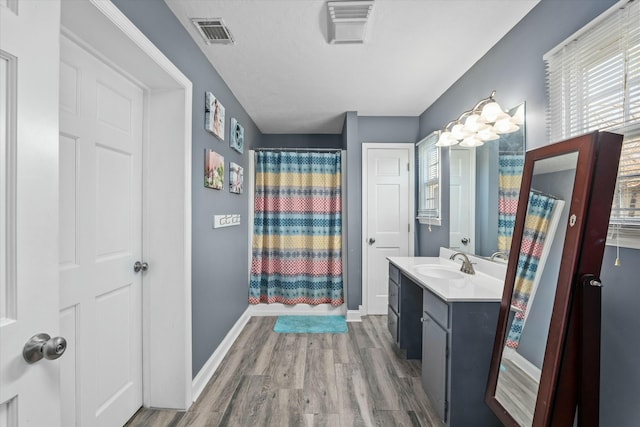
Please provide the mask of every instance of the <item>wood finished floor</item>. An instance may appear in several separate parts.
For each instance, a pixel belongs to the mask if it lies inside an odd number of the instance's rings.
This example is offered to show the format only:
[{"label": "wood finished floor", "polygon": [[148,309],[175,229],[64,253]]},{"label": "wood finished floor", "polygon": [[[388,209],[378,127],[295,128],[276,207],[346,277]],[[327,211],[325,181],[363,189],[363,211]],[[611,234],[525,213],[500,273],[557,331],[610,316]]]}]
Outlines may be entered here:
[{"label": "wood finished floor", "polygon": [[422,389],[420,361],[408,360],[396,352],[386,325],[386,316],[366,316],[361,323],[348,323],[349,332],[345,334],[283,334],[272,332],[277,317],[253,317],[245,327],[198,399],[187,412],[142,409],[127,423],[126,427],[149,426],[203,427],[218,426],[262,427],[267,426],[329,426],[333,427],[372,426],[442,426]]}]

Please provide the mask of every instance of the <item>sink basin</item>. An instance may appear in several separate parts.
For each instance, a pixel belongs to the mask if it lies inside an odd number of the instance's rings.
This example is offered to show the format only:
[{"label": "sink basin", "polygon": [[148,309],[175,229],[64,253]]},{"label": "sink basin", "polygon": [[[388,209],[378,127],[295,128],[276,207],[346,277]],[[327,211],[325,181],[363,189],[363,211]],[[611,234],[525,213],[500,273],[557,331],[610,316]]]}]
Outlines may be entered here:
[{"label": "sink basin", "polygon": [[458,279],[462,279],[466,276],[462,273],[453,269],[437,265],[423,265],[415,267],[415,271],[419,274],[433,278],[437,279],[452,280]]}]

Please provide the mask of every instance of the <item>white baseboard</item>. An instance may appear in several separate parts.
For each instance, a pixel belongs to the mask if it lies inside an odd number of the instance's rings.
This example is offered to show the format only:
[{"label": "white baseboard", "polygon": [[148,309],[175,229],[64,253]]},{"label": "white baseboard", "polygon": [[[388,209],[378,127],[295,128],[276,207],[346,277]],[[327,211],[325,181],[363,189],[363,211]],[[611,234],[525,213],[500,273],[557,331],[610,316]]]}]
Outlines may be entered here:
[{"label": "white baseboard", "polygon": [[207,384],[214,374],[218,367],[246,324],[247,324],[251,317],[249,306],[236,322],[227,334],[220,344],[195,377],[192,382],[192,400],[195,402],[204,389]]},{"label": "white baseboard", "polygon": [[271,304],[259,304],[251,305],[248,310],[251,316],[268,316],[291,315],[346,315],[346,304],[336,307],[329,304],[325,304],[311,305],[305,304],[287,305],[279,303],[275,303]]},{"label": "white baseboard", "polygon": [[346,321],[349,322],[361,322],[362,320],[361,315],[362,317],[362,306],[359,306],[357,310],[348,310],[346,314]]}]

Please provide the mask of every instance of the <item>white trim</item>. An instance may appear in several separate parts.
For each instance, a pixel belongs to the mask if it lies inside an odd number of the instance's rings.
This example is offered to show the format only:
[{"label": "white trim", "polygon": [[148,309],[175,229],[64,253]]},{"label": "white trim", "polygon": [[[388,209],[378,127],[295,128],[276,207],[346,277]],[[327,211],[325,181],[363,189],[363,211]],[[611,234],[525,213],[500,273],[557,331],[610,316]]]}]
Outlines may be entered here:
[{"label": "white trim", "polygon": [[578,38],[590,31],[618,10],[622,8],[633,0],[621,0],[598,16],[560,43],[543,55],[543,60],[546,61],[556,53]]},{"label": "white trim", "polygon": [[203,366],[195,377],[192,382],[192,398],[194,402],[196,401],[204,389],[215,373],[224,358],[229,351],[252,316],[250,314],[250,308],[247,308],[229,331],[208,360]]},{"label": "white trim", "polygon": [[265,316],[294,315],[345,315],[347,312],[346,304],[336,307],[329,304],[325,304],[311,305],[305,304],[287,305],[279,303],[274,303],[270,304],[260,304],[250,305],[248,309],[250,315],[258,317]]},{"label": "white trim", "polygon": [[[143,180],[143,254],[150,264],[152,269],[145,275],[143,295],[143,402],[145,406],[172,408],[186,410],[192,402],[191,265],[191,178],[192,83],[112,2],[105,0],[90,0],[86,2],[65,2],[62,13],[72,13],[71,22],[82,23],[84,30],[76,34],[106,57],[109,49],[111,54],[135,50],[138,60],[126,61],[122,55],[114,62],[130,75],[137,74],[145,90],[145,105],[151,120],[146,124],[143,150],[146,163]],[[111,35],[86,31],[87,28],[106,28],[121,41],[116,48],[109,48],[103,41]],[[138,62],[144,63],[145,70],[136,69]],[[160,189],[170,195],[160,197]],[[153,148],[148,147],[153,140]]]},{"label": "white trim", "polygon": [[346,314],[346,321],[349,322],[362,322],[362,305],[360,305],[358,309],[359,310],[348,310]]},{"label": "white trim", "polygon": [[361,294],[362,304],[359,311],[363,315],[368,314],[367,300],[368,294],[368,288],[366,285],[368,279],[367,274],[367,257],[365,256],[367,249],[367,237],[366,239],[368,225],[367,218],[365,214],[368,201],[366,188],[368,173],[367,155],[369,149],[391,149],[404,148],[408,149],[409,155],[409,214],[407,219],[410,225],[409,237],[408,256],[414,256],[415,230],[414,216],[416,212],[415,205],[415,143],[362,143],[362,148],[361,167],[362,171],[361,190],[362,201],[361,210],[362,234],[361,249],[362,267],[361,278]]}]

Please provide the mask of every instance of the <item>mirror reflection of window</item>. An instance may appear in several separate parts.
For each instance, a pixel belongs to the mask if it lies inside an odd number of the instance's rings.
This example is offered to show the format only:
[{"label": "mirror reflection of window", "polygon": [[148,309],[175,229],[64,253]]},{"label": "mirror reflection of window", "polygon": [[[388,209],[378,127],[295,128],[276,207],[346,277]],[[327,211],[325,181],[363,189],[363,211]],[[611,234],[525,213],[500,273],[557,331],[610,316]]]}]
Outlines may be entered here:
[{"label": "mirror reflection of window", "polygon": [[507,333],[496,390],[496,398],[512,415],[520,425],[529,427],[532,423],[541,371],[550,323],[569,213],[565,206],[571,201],[578,156],[576,152],[537,161],[534,167],[522,241],[518,259],[518,263]]},{"label": "mirror reflection of window", "polygon": [[441,225],[441,148],[435,145],[441,132],[437,131],[432,133],[417,143],[419,180],[418,185],[418,213],[417,218],[421,224],[426,224],[429,228],[429,232],[432,225]]}]

